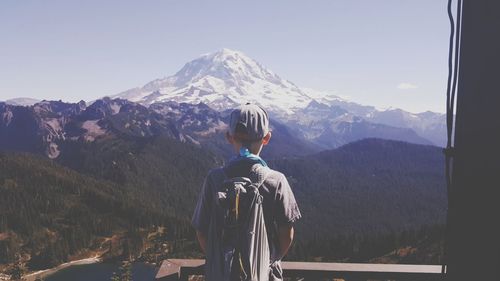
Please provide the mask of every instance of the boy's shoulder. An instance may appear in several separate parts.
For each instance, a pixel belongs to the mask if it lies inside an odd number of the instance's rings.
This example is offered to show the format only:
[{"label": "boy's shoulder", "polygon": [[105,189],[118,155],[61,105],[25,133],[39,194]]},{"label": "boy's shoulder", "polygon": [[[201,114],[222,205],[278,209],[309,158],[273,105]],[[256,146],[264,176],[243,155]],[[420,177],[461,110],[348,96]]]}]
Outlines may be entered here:
[{"label": "boy's shoulder", "polygon": [[268,174],[266,175],[266,179],[264,183],[273,185],[277,185],[284,181],[286,181],[286,178],[284,174],[276,170],[269,168]]}]

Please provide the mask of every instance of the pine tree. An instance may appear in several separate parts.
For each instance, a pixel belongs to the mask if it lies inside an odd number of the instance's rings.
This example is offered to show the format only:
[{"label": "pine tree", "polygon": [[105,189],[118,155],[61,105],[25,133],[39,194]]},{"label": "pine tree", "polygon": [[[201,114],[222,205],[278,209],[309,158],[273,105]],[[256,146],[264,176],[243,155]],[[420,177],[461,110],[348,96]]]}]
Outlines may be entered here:
[{"label": "pine tree", "polygon": [[132,281],[132,263],[129,261],[124,261],[120,269],[121,271],[121,280],[119,281]]},{"label": "pine tree", "polygon": [[129,261],[123,261],[122,264],[119,269],[119,273],[113,272],[113,276],[111,277],[111,281],[133,281],[132,276],[132,263]]},{"label": "pine tree", "polygon": [[119,275],[115,272],[113,272],[113,274],[111,278],[111,281],[120,281],[120,279]]},{"label": "pine tree", "polygon": [[18,253],[16,256],[16,261],[14,264],[14,266],[11,272],[11,280],[18,281],[24,280],[22,278],[22,276],[25,271],[25,267],[21,260],[21,257]]}]

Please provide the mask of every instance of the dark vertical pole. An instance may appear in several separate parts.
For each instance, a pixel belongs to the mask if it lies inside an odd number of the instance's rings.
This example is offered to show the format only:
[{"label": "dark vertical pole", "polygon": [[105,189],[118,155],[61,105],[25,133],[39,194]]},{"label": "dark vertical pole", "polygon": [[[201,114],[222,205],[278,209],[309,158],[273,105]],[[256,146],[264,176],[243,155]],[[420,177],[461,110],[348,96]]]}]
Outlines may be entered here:
[{"label": "dark vertical pole", "polygon": [[189,279],[189,274],[187,274],[187,272],[182,270],[182,267],[181,269],[179,279],[179,281],[188,281]]},{"label": "dark vertical pole", "polygon": [[457,112],[455,142],[455,155],[453,163],[453,175],[449,209],[450,215],[449,221],[450,231],[449,239],[447,280],[500,280],[500,138],[500,0],[464,0],[463,5],[462,38],[459,71],[460,69],[459,84],[457,96]]}]

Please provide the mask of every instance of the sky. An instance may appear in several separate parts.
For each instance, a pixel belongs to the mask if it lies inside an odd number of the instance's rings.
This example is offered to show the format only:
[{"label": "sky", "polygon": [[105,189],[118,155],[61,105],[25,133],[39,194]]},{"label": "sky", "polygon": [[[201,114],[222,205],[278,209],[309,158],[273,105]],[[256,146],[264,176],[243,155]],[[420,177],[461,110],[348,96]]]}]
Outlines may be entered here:
[{"label": "sky", "polygon": [[445,112],[449,25],[446,0],[330,0],[319,1],[277,0],[230,1],[210,0],[149,0],[145,1],[113,0],[1,0],[0,5],[0,100],[23,97],[69,101],[92,100],[143,85],[152,80],[175,74],[186,63],[206,53],[228,48],[241,51],[279,75],[301,87],[331,92],[356,102],[381,108],[395,107],[414,112],[432,111]]}]

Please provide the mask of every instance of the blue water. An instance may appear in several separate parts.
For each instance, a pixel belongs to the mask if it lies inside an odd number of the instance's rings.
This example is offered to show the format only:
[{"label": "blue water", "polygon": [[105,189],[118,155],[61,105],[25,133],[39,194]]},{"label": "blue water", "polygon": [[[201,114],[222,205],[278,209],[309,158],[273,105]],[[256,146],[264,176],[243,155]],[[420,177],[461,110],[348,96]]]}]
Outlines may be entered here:
[{"label": "blue water", "polygon": [[[79,265],[72,266],[59,271],[43,279],[46,281],[110,281],[114,271],[115,272],[119,272],[120,264],[108,263],[95,263],[97,264]],[[147,264],[141,263],[134,263],[132,267],[133,281],[150,281],[154,280],[157,268]]]}]

